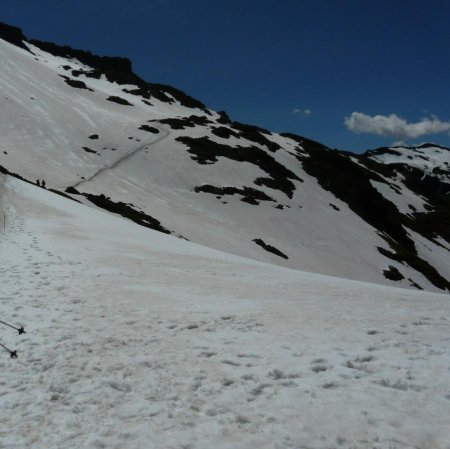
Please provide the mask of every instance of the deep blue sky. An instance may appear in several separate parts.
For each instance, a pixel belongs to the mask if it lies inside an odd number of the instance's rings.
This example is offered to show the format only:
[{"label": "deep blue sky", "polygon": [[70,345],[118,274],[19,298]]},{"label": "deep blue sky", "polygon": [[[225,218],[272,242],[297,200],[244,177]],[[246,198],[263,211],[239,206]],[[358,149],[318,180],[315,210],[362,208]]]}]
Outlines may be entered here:
[{"label": "deep blue sky", "polygon": [[[318,140],[332,147],[357,151],[389,144],[396,140],[405,140],[409,143],[431,141],[450,146],[450,43],[450,0],[328,0],[303,1],[299,0],[58,0],[0,0],[0,20],[21,27],[27,36],[89,50],[97,54],[127,56],[132,60],[135,71],[146,80],[172,85],[185,91],[214,109],[227,111],[233,119],[262,126],[274,131],[289,131]],[[447,130],[438,134],[413,137],[389,134],[390,118],[378,134],[352,133],[344,124],[344,119],[356,111],[370,116],[395,114],[409,122],[419,122],[426,116],[439,118],[438,128]],[[363,117],[363,126],[372,119]]]}]

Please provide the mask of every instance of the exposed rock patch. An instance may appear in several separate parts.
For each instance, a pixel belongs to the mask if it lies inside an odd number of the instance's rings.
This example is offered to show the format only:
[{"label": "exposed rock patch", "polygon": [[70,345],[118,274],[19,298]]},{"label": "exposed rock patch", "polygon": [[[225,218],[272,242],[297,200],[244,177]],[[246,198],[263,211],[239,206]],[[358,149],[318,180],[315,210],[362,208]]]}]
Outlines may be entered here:
[{"label": "exposed rock patch", "polygon": [[16,46],[31,52],[28,47],[23,43],[27,40],[20,28],[13,26],[0,22],[0,38]]},{"label": "exposed rock patch", "polygon": [[259,127],[240,123],[238,122],[233,122],[232,125],[233,129],[237,130],[240,136],[250,141],[257,143],[266,147],[269,151],[274,152],[281,148],[281,146],[275,142],[270,141],[265,135],[272,135],[269,131]]},{"label": "exposed rock patch", "polygon": [[192,154],[192,159],[196,161],[200,164],[211,164],[216,163],[219,157],[224,157],[241,162],[247,162],[255,165],[268,174],[271,178],[259,178],[255,180],[255,184],[260,185],[264,185],[270,188],[279,190],[286,194],[289,198],[292,198],[295,187],[292,180],[303,182],[300,178],[277,161],[263,150],[257,147],[240,147],[242,146],[233,147],[225,145],[212,141],[208,137],[194,138],[185,136],[176,138],[176,140],[185,144],[189,147],[188,152]]},{"label": "exposed rock patch", "polygon": [[387,270],[383,270],[383,274],[385,278],[395,281],[399,281],[403,279],[404,279],[404,277],[397,268],[393,266],[389,266],[389,269]]},{"label": "exposed rock patch", "polygon": [[195,187],[194,192],[203,192],[210,193],[216,195],[220,195],[218,198],[223,195],[233,195],[237,194],[242,196],[241,201],[246,202],[253,205],[258,205],[260,201],[275,201],[263,192],[259,190],[249,187],[238,188],[234,187],[219,187],[206,184],[204,185]]},{"label": "exposed rock patch", "polygon": [[121,105],[133,106],[132,104],[127,101],[127,100],[117,96],[111,96],[106,99],[109,101],[114,102]]},{"label": "exposed rock patch", "polygon": [[[163,226],[160,221],[141,211],[134,209],[131,205],[121,202],[115,202],[103,194],[97,195],[86,193],[82,193],[89,201],[101,208],[120,215],[133,221],[138,224],[166,234],[172,234],[172,232]],[[68,193],[75,193],[77,189],[69,188],[65,190]]]},{"label": "exposed rock patch", "polygon": [[276,248],[270,245],[265,243],[262,239],[254,239],[253,242],[260,246],[265,250],[277,256],[285,259],[289,259],[289,257]]},{"label": "exposed rock patch", "polygon": [[142,130],[155,134],[158,134],[160,132],[159,129],[143,124],[145,125],[142,125],[137,129]]},{"label": "exposed rock patch", "polygon": [[64,78],[65,83],[74,88],[83,89],[94,92],[94,90],[88,87],[83,81],[75,80],[63,75],[58,75],[60,76],[63,78]]},{"label": "exposed rock patch", "polygon": [[214,127],[211,131],[213,134],[219,137],[224,139],[228,139],[232,136],[238,138],[240,138],[240,134],[237,133],[231,129],[223,126],[219,126],[221,127]]},{"label": "exposed rock patch", "polygon": [[158,121],[159,123],[169,125],[172,129],[177,130],[183,130],[186,128],[193,128],[198,125],[199,126],[203,126],[207,125],[211,121],[205,116],[192,115],[188,117],[182,117],[170,118],[159,120],[151,120],[154,121]]},{"label": "exposed rock patch", "polygon": [[99,153],[97,151],[93,150],[88,147],[82,147],[83,150],[89,153],[97,154],[98,155]]}]

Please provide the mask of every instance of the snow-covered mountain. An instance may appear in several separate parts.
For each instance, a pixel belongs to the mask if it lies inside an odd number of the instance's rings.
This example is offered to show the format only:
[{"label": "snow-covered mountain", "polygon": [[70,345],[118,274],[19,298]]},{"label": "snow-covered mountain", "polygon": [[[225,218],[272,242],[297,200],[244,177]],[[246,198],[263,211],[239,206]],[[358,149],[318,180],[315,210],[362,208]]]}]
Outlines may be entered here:
[{"label": "snow-covered mountain", "polygon": [[449,149],[426,144],[419,147],[381,149],[358,155],[330,149],[309,139],[291,134],[276,134],[266,130],[232,121],[225,112],[216,112],[180,91],[168,86],[146,82],[133,73],[130,61],[124,58],[99,57],[87,52],[24,38],[21,30],[2,24],[0,28],[0,170],[33,182],[44,179],[48,188],[88,205],[119,214],[142,225],[229,253],[291,268],[357,280],[436,291],[450,291],[450,220]]},{"label": "snow-covered mountain", "polygon": [[[0,448],[11,449],[229,449],[450,449],[449,324],[448,278],[449,262],[448,149],[427,145],[411,148],[385,148],[358,155],[332,150],[300,136],[277,134],[235,122],[171,87],[146,83],[133,74],[128,60],[98,57],[68,48],[26,40],[19,29],[0,24],[0,227],[0,287],[1,321],[25,328],[25,335],[1,326]],[[48,189],[37,187],[35,180],[45,180]],[[392,287],[419,287],[441,293]],[[17,351],[18,359],[10,360],[7,350]]]}]

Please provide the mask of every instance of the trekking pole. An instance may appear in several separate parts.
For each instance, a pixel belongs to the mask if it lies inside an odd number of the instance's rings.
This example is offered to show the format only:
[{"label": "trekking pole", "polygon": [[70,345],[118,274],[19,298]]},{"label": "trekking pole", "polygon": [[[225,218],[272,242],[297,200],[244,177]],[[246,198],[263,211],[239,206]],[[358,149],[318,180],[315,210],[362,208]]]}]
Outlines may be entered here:
[{"label": "trekking pole", "polygon": [[1,343],[0,342],[0,346],[4,348],[4,349],[10,353],[10,357],[14,359],[17,358],[18,358],[17,351],[13,351],[11,350]]},{"label": "trekking pole", "polygon": [[14,326],[8,323],[1,320],[0,319],[0,323],[5,325],[9,327],[18,331],[19,335],[26,333],[23,326],[20,328]]}]

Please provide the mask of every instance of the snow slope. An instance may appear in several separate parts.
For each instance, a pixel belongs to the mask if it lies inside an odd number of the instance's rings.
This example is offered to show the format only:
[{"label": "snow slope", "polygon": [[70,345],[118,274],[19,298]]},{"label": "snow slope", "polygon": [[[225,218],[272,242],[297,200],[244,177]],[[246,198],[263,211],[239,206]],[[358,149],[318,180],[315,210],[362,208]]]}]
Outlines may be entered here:
[{"label": "snow slope", "polygon": [[[403,175],[385,171],[390,162],[339,154],[307,139],[285,134],[281,135],[239,124],[164,86],[146,84],[132,73],[126,62],[78,55],[76,51],[27,40],[18,46],[0,39],[0,170],[15,173],[28,180],[45,179],[47,187],[63,191],[69,186],[83,195],[72,195],[84,203],[117,210],[128,217],[138,217],[145,224],[154,219],[167,231],[208,247],[271,264],[350,279],[434,291],[450,291],[450,239],[445,218],[450,210],[447,204],[428,197],[406,183]],[[118,65],[119,69],[103,69],[103,64]],[[450,155],[448,151],[440,156],[443,164]],[[439,205],[446,215],[435,213]],[[279,253],[270,252],[271,246]]]},{"label": "snow slope", "polygon": [[387,287],[295,271],[226,254],[147,229],[122,218],[74,202],[10,177],[1,176],[1,212],[6,214],[6,230],[0,234],[0,258],[2,318],[26,327],[27,333],[20,337],[5,329],[0,341],[19,350],[19,360],[10,360],[6,352],[0,358],[0,448],[38,449],[106,448],[110,449],[185,448],[432,449],[450,449],[449,325],[450,307],[448,296]]},{"label": "snow slope", "polygon": [[405,147],[401,146],[394,147],[387,149],[375,150],[368,152],[368,156],[374,160],[386,164],[404,164],[418,169],[424,171],[424,175],[433,176],[437,176],[443,183],[450,184],[450,149],[440,146],[426,143],[421,145]]}]

